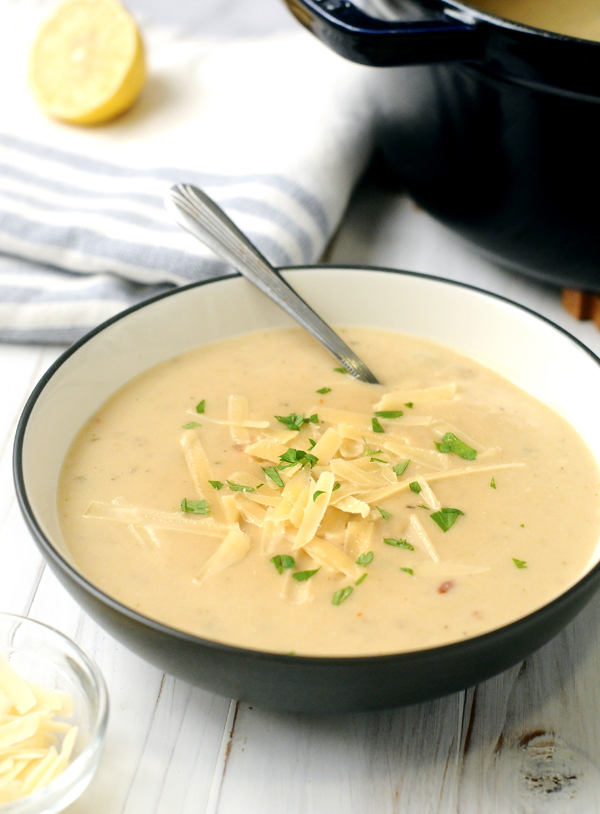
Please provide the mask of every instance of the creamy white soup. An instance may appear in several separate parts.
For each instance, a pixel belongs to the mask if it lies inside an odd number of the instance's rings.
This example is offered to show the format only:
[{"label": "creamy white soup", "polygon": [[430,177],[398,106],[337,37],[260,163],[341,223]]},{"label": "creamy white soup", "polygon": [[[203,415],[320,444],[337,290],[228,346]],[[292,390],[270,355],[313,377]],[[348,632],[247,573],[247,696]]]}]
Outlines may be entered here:
[{"label": "creamy white soup", "polygon": [[534,610],[572,585],[591,562],[600,533],[599,477],[594,459],[577,433],[560,416],[488,368],[445,348],[414,337],[355,327],[340,332],[386,385],[367,385],[342,372],[325,350],[300,329],[258,333],[198,348],[137,377],[110,399],[82,429],[65,459],[57,500],[63,533],[77,568],[106,593],[150,618],[207,639],[261,650],[322,656],[380,654],[438,646],[493,630]]},{"label": "creamy white soup", "polygon": [[520,23],[552,32],[590,40],[600,41],[600,3],[596,0],[479,0],[468,4],[489,13]]}]

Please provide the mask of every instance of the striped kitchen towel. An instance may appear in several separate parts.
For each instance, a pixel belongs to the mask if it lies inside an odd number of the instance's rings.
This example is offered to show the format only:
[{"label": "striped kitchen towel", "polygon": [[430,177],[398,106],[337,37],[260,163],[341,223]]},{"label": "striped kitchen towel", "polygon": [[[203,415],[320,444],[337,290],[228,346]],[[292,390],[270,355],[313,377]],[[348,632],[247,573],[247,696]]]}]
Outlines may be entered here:
[{"label": "striped kitchen towel", "polygon": [[354,186],[370,155],[374,113],[369,86],[373,72],[335,56],[303,30],[258,41],[206,42],[187,38],[170,29],[144,28],[150,76],[140,101],[120,119],[97,128],[78,128],[47,119],[37,108],[26,85],[26,57],[39,20],[27,0],[7,5],[0,35],[0,72],[13,80],[0,86],[0,249],[0,341],[69,343],[97,324],[134,303],[172,287],[233,272],[172,221],[164,208],[164,194],[173,183],[189,182],[206,190],[276,266],[307,264],[318,260],[338,223]]}]

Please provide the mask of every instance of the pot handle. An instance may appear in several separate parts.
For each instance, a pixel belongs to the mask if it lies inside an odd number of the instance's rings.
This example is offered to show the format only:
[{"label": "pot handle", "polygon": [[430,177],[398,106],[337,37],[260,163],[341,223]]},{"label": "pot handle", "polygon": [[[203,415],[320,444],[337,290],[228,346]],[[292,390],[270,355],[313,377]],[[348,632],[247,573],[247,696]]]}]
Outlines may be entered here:
[{"label": "pot handle", "polygon": [[291,12],[306,28],[338,54],[352,61],[371,66],[384,67],[450,61],[477,60],[482,56],[484,45],[484,28],[473,21],[460,17],[460,11],[455,17],[442,13],[433,18],[409,22],[387,21],[370,17],[347,0],[285,0]]}]

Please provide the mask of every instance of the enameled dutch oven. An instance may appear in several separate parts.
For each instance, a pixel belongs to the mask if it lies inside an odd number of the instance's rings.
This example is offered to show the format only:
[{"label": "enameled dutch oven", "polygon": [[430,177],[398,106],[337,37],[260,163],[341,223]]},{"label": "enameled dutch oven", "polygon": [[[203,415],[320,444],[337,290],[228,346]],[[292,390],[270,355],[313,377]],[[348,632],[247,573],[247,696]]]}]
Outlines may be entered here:
[{"label": "enameled dutch oven", "polygon": [[452,0],[397,3],[394,22],[369,17],[346,0],[285,0],[299,21],[336,52],[354,61],[385,69],[375,84],[380,102],[379,146],[386,161],[419,204],[470,241],[495,262],[561,286],[576,287],[600,293],[600,222],[597,198],[600,185],[600,43],[543,31],[486,14]]}]

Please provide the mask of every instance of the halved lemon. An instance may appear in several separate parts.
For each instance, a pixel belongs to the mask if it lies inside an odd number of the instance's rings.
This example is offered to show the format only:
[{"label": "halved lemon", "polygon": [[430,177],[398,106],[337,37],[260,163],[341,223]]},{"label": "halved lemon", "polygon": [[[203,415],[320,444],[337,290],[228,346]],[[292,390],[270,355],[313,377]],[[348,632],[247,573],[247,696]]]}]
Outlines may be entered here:
[{"label": "halved lemon", "polygon": [[38,103],[48,115],[75,124],[91,125],[103,123],[115,117],[130,107],[139,95],[145,83],[146,73],[143,42],[138,28],[132,16],[117,0],[66,0],[56,10],[53,15],[41,28],[31,50],[29,68],[29,81]]}]

